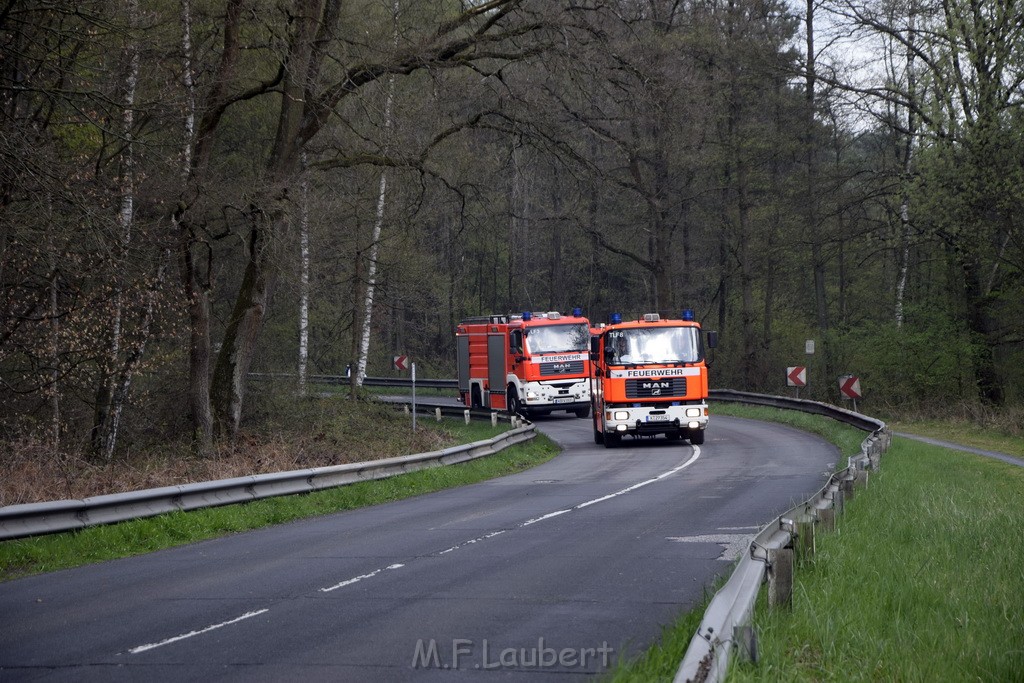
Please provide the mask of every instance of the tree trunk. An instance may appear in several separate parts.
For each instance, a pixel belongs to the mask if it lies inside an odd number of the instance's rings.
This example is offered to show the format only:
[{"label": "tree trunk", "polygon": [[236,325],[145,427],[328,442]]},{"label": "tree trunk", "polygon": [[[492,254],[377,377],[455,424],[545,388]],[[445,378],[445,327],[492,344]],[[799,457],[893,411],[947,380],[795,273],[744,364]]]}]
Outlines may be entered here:
[{"label": "tree trunk", "polygon": [[247,377],[277,277],[277,263],[274,246],[286,236],[289,225],[289,189],[296,176],[304,143],[302,135],[303,116],[307,113],[308,79],[314,71],[312,60],[322,10],[319,0],[298,0],[295,7],[294,32],[291,39],[274,143],[266,163],[269,185],[256,195],[247,213],[250,222],[249,255],[244,275],[215,365],[210,391],[215,431],[234,440],[240,427]]},{"label": "tree trunk", "polygon": [[973,334],[977,347],[975,355],[975,373],[979,395],[984,402],[994,405],[1003,405],[1005,398],[1005,392],[1001,377],[997,370],[995,356],[996,344],[994,340],[996,332],[996,324],[989,309],[990,301],[983,288],[979,264],[969,255],[957,251],[964,277],[964,303],[967,313],[968,330]]},{"label": "tree trunk", "polygon": [[[363,316],[355,382],[357,386],[361,386],[366,374],[371,336],[373,307],[376,289],[376,277],[381,235],[384,220],[387,185],[387,171],[383,169],[380,176],[373,231],[369,253],[367,283],[363,308]],[[390,150],[391,137],[393,129],[393,104],[395,93],[395,79],[392,75],[387,80],[384,113],[384,134],[383,153],[386,157]],[[395,0],[392,8],[394,25],[392,50],[396,52],[399,35],[397,22],[399,9],[399,1]]]},{"label": "tree trunk", "polygon": [[303,174],[301,182],[300,231],[300,286],[298,375],[299,395],[304,397],[307,393],[307,371],[308,355],[310,280],[309,225],[309,189],[308,176],[305,171],[305,154],[303,154]]},{"label": "tree trunk", "polygon": [[[215,364],[210,391],[210,398],[213,408],[215,434],[234,439],[240,426],[248,374],[256,345],[270,301],[276,276],[273,237],[284,235],[286,219],[279,205],[266,214],[262,211],[253,211],[250,215],[249,257],[234,308],[225,331],[223,344]],[[278,199],[278,205],[285,200],[283,196]]]},{"label": "tree trunk", "polygon": [[[117,401],[126,399],[127,392],[118,391],[119,377],[128,371],[128,361],[121,358],[121,348],[124,319],[124,274],[118,271],[114,276],[113,309],[108,355],[97,396],[95,418],[92,430],[92,447],[95,455],[108,462],[112,459],[116,446],[118,423],[122,408]],[[134,218],[134,149],[131,141],[134,131],[134,108],[140,68],[140,52],[134,36],[129,36],[125,50],[126,66],[124,85],[124,99],[120,135],[125,144],[121,159],[120,182],[120,205],[117,220],[119,230],[118,265],[126,263]],[[138,22],[138,1],[131,0],[127,6],[128,22],[133,29]]]},{"label": "tree trunk", "polygon": [[[910,195],[909,186],[912,180],[914,165],[913,157],[917,123],[917,117],[912,106],[907,106],[907,129],[903,154],[903,174],[900,209],[899,211],[900,225],[899,261],[895,301],[895,321],[897,328],[902,327],[904,320],[904,300],[909,270],[911,229],[910,212]],[[908,28],[906,38],[906,52],[908,100],[915,103],[917,96],[915,65],[916,7],[912,1],[908,14]]]}]

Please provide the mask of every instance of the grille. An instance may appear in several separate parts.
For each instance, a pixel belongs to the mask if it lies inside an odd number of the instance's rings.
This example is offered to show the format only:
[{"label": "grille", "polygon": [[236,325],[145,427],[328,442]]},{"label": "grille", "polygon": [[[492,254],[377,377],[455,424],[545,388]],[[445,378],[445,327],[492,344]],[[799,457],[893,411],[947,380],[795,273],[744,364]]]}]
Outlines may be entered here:
[{"label": "grille", "polygon": [[584,370],[584,361],[578,361],[541,363],[540,368],[541,376],[554,376],[566,374],[582,374]]},{"label": "grille", "polygon": [[647,378],[626,380],[626,397],[630,399],[675,397],[681,397],[686,395],[687,387],[686,377],[674,377],[670,378]]}]

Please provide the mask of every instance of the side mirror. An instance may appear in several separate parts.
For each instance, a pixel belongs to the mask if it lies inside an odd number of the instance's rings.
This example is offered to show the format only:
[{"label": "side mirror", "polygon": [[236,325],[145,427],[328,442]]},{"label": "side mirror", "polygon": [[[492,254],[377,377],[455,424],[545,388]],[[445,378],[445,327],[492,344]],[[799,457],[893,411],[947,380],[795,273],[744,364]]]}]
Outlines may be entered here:
[{"label": "side mirror", "polygon": [[[707,347],[712,350],[717,346],[717,331],[707,331]],[[705,361],[707,366],[709,367],[714,364],[715,357],[713,352]]]}]

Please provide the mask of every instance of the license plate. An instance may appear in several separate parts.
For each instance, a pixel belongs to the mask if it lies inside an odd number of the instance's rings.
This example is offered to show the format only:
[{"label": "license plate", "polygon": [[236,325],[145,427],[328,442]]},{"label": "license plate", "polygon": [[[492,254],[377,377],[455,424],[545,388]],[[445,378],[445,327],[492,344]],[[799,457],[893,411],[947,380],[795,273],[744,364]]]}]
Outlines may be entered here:
[{"label": "license plate", "polygon": [[647,415],[647,421],[650,422],[668,421],[669,417],[666,415]]},{"label": "license plate", "polygon": [[557,404],[564,403],[572,402],[573,398],[569,397],[566,397],[562,398],[556,398],[552,401]]}]

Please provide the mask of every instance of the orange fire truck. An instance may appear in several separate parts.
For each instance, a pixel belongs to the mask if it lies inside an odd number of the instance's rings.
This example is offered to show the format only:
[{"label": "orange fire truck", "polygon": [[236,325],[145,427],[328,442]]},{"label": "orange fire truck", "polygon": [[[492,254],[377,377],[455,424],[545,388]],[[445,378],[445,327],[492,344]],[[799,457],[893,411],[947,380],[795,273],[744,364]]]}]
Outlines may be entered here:
[{"label": "orange fire truck", "polygon": [[483,316],[461,321],[456,328],[458,382],[461,401],[471,408],[487,408],[529,415],[545,415],[555,410],[571,412],[582,418],[588,417],[590,409],[589,381],[590,373],[590,325],[580,309],[574,309],[570,316],[554,312]]},{"label": "orange fire truck", "polygon": [[[610,447],[618,445],[623,435],[641,436],[663,434],[670,439],[686,438],[694,445],[702,444],[709,418],[707,365],[705,359],[705,346],[700,325],[694,321],[692,311],[683,311],[682,319],[661,319],[658,314],[646,314],[641,319],[623,322],[619,314],[612,314],[610,323],[596,332],[592,339],[591,357],[593,364],[591,388],[595,442]],[[707,347],[716,346],[717,333],[707,332]]]}]

